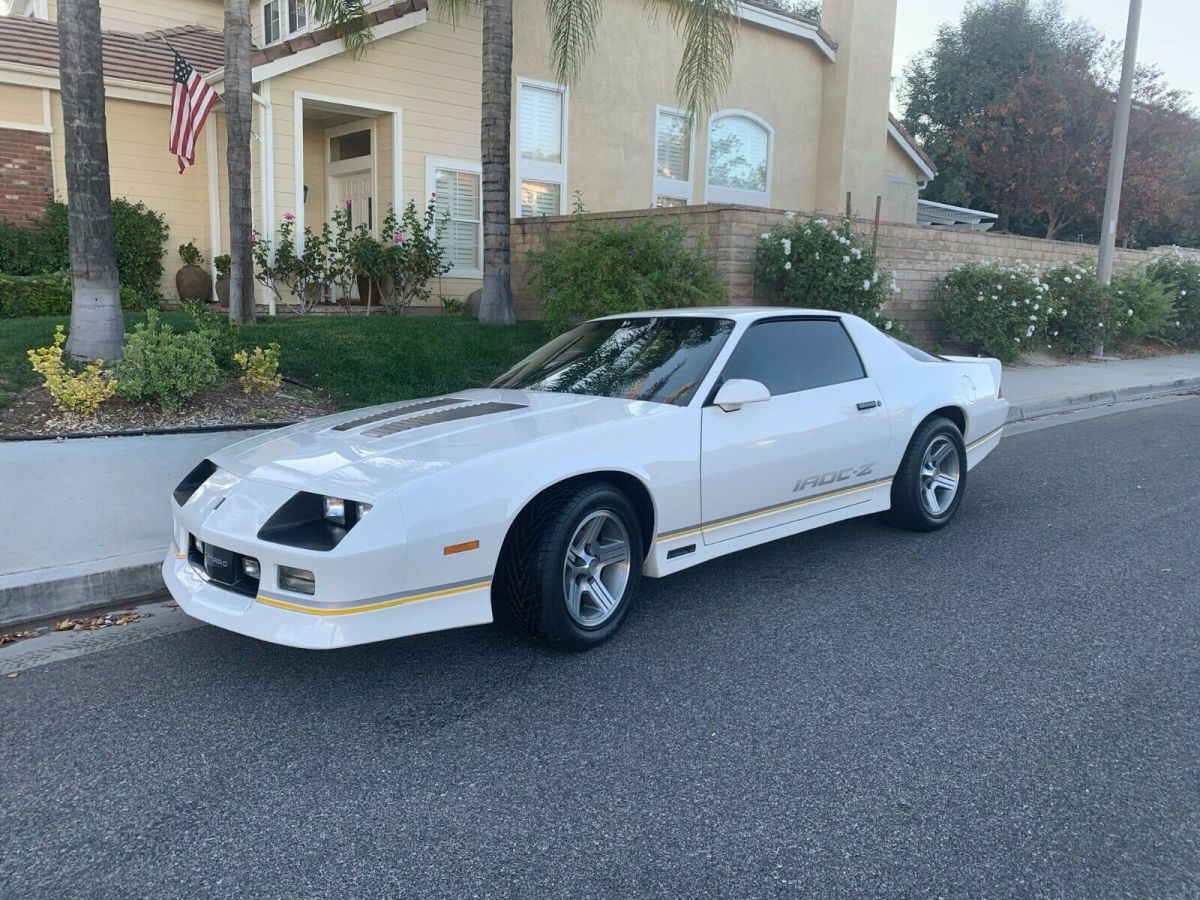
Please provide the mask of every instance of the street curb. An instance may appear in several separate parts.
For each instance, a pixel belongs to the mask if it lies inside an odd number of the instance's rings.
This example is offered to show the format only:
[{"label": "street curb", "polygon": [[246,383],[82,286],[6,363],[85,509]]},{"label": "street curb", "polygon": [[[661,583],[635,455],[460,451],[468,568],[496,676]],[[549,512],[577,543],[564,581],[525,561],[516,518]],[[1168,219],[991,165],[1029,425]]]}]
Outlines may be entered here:
[{"label": "street curb", "polygon": [[1044,399],[1010,407],[1006,423],[1013,423],[1031,419],[1126,401],[1150,398],[1189,390],[1200,389],[1200,376],[1196,376],[1148,385]]},{"label": "street curb", "polygon": [[71,614],[92,608],[141,599],[162,592],[165,588],[161,573],[161,561],[75,576],[43,582],[0,589],[0,629],[66,614]]}]

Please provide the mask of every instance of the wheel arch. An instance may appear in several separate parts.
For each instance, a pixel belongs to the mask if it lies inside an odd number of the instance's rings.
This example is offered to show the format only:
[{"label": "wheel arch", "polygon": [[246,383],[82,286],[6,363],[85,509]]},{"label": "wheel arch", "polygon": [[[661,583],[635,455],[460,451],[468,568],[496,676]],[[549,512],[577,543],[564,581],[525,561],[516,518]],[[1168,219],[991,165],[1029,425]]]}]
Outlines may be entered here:
[{"label": "wheel arch", "polygon": [[913,435],[928,421],[933,418],[940,417],[947,418],[957,426],[961,436],[966,437],[967,418],[965,410],[957,405],[947,405],[933,410],[916,422],[913,429]]}]

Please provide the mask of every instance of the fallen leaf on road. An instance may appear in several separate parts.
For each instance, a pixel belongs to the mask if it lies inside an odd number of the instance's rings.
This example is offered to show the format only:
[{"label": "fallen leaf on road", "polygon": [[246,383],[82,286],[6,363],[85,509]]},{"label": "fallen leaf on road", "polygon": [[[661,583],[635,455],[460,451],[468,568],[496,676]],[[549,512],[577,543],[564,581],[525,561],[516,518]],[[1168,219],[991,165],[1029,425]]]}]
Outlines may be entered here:
[{"label": "fallen leaf on road", "polygon": [[10,672],[9,674],[8,672],[6,677],[10,678],[14,678],[18,677],[19,673],[17,672]]}]

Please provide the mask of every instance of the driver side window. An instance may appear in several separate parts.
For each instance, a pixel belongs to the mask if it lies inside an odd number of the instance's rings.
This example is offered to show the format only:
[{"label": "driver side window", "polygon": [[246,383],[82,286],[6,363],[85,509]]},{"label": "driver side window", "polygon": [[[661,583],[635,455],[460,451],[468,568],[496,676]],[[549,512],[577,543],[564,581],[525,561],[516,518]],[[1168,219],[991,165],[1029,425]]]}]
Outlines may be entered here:
[{"label": "driver side window", "polygon": [[738,378],[762,382],[774,396],[865,378],[865,372],[852,342],[840,321],[827,319],[793,319],[768,321],[752,325],[742,337],[723,370],[722,381]]}]

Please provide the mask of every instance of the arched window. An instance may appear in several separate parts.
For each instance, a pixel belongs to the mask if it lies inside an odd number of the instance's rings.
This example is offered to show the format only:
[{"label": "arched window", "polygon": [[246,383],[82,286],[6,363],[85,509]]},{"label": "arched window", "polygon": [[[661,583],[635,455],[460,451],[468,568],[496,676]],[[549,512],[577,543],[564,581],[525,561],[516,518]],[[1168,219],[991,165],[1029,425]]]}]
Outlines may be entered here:
[{"label": "arched window", "polygon": [[722,111],[712,116],[709,122],[705,201],[765,206],[769,205],[773,130],[766,122],[750,113],[742,111]]}]

